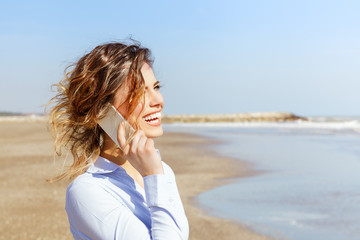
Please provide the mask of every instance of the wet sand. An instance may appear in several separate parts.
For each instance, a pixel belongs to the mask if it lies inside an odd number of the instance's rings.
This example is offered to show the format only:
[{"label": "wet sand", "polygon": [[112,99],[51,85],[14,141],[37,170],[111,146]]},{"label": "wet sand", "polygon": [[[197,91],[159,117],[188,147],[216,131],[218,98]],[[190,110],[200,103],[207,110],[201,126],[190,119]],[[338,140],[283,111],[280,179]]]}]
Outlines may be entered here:
[{"label": "wet sand", "polygon": [[[63,161],[53,161],[53,142],[44,123],[17,123],[1,122],[0,127],[0,148],[1,152],[0,159],[0,239],[73,239],[69,229],[66,213],[64,209],[66,187],[69,182],[65,181],[48,184],[45,180],[57,174],[62,167]],[[235,177],[245,177],[256,174],[246,162],[220,156],[210,149],[217,143],[203,137],[182,133],[174,133],[166,132],[164,136],[156,140],[156,145],[160,150],[163,160],[173,168],[190,226],[190,239],[224,239],[263,240],[268,238],[255,233],[248,229],[234,222],[209,216],[205,210],[200,209],[195,199],[199,193],[229,182]]]}]

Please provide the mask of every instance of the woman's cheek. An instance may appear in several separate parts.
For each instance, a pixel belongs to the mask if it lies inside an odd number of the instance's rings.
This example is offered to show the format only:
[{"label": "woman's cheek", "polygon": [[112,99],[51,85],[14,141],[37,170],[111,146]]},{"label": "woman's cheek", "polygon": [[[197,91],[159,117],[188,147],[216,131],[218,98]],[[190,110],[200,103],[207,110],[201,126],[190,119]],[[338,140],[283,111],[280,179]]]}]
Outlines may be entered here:
[{"label": "woman's cheek", "polygon": [[143,104],[141,103],[139,104],[138,105],[135,109],[134,112],[134,116],[136,116],[136,118],[142,117],[141,116],[142,108]]}]

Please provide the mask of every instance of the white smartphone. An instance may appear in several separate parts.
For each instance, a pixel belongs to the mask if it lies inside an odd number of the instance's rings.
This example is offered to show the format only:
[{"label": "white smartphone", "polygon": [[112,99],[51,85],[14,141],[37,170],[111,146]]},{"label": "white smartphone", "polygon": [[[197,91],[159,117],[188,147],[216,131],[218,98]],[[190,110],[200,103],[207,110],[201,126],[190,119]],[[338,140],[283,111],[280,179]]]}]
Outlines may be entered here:
[{"label": "white smartphone", "polygon": [[98,122],[100,126],[110,137],[119,147],[121,149],[119,142],[117,140],[118,126],[119,128],[120,123],[125,122],[125,137],[128,142],[130,139],[135,131],[133,128],[124,118],[116,109],[112,104],[110,104],[111,106],[109,111],[105,117]]}]

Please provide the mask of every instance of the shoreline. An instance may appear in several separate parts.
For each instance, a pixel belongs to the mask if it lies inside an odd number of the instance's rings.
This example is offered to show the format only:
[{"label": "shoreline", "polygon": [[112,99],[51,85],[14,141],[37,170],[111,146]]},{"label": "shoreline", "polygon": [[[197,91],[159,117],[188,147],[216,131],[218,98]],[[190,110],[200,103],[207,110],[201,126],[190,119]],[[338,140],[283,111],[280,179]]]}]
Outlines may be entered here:
[{"label": "shoreline", "polygon": [[[189,222],[190,228],[190,239],[217,239],[222,238],[232,240],[242,239],[253,240],[270,240],[271,238],[256,232],[248,227],[233,220],[222,218],[214,217],[201,206],[197,199],[200,194],[217,187],[231,183],[236,179],[249,177],[261,174],[261,171],[256,171],[252,168],[252,164],[242,160],[223,156],[216,152],[212,147],[222,142],[206,137],[190,133],[174,132],[164,132],[164,136],[156,140],[162,156],[163,160],[171,166],[176,174],[176,178],[179,190]],[[178,151],[186,154],[179,155],[170,147],[175,144]]]},{"label": "shoreline", "polygon": [[[54,160],[54,149],[53,140],[44,122],[14,122],[10,123],[1,122],[0,127],[0,149],[2,153],[0,157],[0,190],[5,197],[0,198],[0,207],[1,211],[0,220],[2,227],[0,239],[73,239],[71,234],[65,208],[65,193],[69,181],[61,181],[53,183],[46,182],[46,180],[58,174],[63,164],[62,160]],[[199,204],[196,199],[199,194],[218,186],[231,182],[234,178],[250,176],[258,173],[253,171],[250,164],[242,161],[221,156],[213,150],[213,146],[220,142],[198,135],[185,133],[165,132],[164,136],[155,140],[156,146],[160,150],[163,161],[170,165],[176,175],[176,180],[190,226],[190,240],[208,239],[249,240],[265,240],[271,238],[263,236],[236,222],[211,216]],[[219,162],[225,163],[219,169]]]}]

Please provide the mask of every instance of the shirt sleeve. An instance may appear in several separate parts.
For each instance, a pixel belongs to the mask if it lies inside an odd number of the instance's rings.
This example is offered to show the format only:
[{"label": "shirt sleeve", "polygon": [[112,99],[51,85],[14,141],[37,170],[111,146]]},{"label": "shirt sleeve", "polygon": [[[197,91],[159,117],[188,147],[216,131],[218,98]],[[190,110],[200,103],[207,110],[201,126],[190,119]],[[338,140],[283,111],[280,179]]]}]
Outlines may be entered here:
[{"label": "shirt sleeve", "polygon": [[170,167],[163,163],[164,169],[167,174],[163,175],[151,175],[144,177],[144,184],[147,204],[150,209],[152,225],[151,232],[152,239],[177,239],[181,240],[188,239],[189,231],[188,223],[176,184],[174,175]]},{"label": "shirt sleeve", "polygon": [[[114,239],[125,240],[129,239],[136,240],[188,240],[189,230],[188,224],[180,198],[172,170],[168,166],[164,166],[164,170],[171,174],[167,175],[152,175],[144,177],[145,192],[146,202],[150,210],[151,218],[151,229],[148,229],[146,225],[138,218],[131,211],[127,206],[114,197],[104,188],[96,184],[88,182],[78,182],[67,190],[66,209],[68,215],[71,231],[75,239],[102,239],[107,240]],[[92,191],[88,191],[89,187]]]}]

